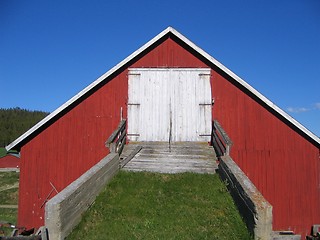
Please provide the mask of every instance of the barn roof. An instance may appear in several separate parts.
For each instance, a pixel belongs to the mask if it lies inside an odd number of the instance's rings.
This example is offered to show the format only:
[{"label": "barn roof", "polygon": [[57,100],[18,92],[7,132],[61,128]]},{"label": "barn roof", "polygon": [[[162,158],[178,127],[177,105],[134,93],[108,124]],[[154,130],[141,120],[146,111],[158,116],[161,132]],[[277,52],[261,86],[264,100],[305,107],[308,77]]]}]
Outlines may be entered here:
[{"label": "barn roof", "polygon": [[7,150],[19,148],[25,144],[29,138],[31,138],[40,131],[45,126],[53,122],[55,118],[73,104],[79,101],[88,93],[96,88],[99,84],[143,53],[167,36],[172,35],[198,54],[207,61],[212,64],[233,79],[244,88],[282,117],[312,140],[318,145],[320,145],[320,138],[318,137],[297,121],[284,111],[277,106],[242,79],[218,61],[196,45],[172,27],[169,27],[163,31],[144,45],[130,55],[122,61],[101,76],[54,111],[10,144],[6,148]]}]

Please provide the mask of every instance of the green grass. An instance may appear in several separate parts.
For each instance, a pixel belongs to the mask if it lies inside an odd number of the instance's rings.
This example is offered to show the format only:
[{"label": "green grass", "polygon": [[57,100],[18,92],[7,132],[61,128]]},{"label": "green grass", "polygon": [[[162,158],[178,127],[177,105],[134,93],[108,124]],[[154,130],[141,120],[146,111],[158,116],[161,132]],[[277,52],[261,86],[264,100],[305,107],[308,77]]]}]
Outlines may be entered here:
[{"label": "green grass", "polygon": [[5,148],[1,147],[0,148],[0,158],[6,156],[6,155],[11,153],[12,154],[18,154],[19,152],[15,150],[10,150],[7,152]]},{"label": "green grass", "polygon": [[[15,187],[11,189],[3,190],[6,188],[15,185],[19,182],[19,173],[15,172],[0,172],[0,205],[17,205],[18,203],[18,187]],[[17,209],[12,209],[0,208],[0,222],[8,222],[14,224],[16,224],[17,220]],[[4,235],[9,235],[12,231],[12,229],[3,227],[0,227],[0,232],[4,231]]]},{"label": "green grass", "polygon": [[[4,209],[0,208],[0,222],[7,222],[15,225],[16,224],[17,216],[17,209]],[[0,236],[9,236],[12,232],[14,230],[8,227],[0,227]],[[1,237],[0,238],[1,240]]]},{"label": "green grass", "polygon": [[7,222],[14,224],[16,224],[17,216],[17,209],[0,209],[1,213],[0,214],[0,221]]},{"label": "green grass", "polygon": [[18,182],[19,182],[19,172],[16,172],[13,171],[9,172],[0,172],[0,188],[7,186],[13,185],[14,184]]},{"label": "green grass", "polygon": [[7,153],[6,149],[1,147],[0,148],[0,158],[5,156]]},{"label": "green grass", "polygon": [[[10,189],[3,191],[0,192],[0,205],[17,205],[18,203],[18,189],[16,188],[12,189]],[[0,210],[1,212],[1,207]]]},{"label": "green grass", "polygon": [[164,174],[120,172],[97,198],[92,207],[85,213],[81,222],[67,239],[251,239],[249,234],[226,188],[217,175],[204,175],[187,173],[183,174]]}]

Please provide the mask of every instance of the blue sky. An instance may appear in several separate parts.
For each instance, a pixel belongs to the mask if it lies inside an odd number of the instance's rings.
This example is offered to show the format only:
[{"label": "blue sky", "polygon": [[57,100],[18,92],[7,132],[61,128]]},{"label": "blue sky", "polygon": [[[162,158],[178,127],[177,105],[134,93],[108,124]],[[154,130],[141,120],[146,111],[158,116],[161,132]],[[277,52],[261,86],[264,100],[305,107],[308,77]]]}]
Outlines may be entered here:
[{"label": "blue sky", "polygon": [[0,0],[0,108],[18,107],[33,110],[53,111],[101,75],[169,26],[173,27],[238,75],[277,105],[320,137],[320,0],[305,0],[259,1],[255,0],[233,1],[191,1],[185,0],[137,1],[102,1],[92,0],[88,1]]}]

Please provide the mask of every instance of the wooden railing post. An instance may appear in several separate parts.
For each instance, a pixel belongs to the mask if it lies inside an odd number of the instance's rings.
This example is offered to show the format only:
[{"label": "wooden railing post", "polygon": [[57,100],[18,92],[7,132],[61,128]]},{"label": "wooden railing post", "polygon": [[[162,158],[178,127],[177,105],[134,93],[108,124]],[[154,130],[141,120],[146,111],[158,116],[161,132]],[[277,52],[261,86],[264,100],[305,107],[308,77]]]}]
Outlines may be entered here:
[{"label": "wooden railing post", "polygon": [[122,119],[124,120],[121,120],[116,130],[112,133],[108,139],[105,144],[109,149],[111,153],[118,153],[118,155],[120,155],[123,149],[126,142],[126,119]]},{"label": "wooden railing post", "polygon": [[229,137],[216,119],[213,121],[212,140],[212,144],[218,156],[218,157],[225,156],[229,156],[230,154],[232,144],[233,144]]}]

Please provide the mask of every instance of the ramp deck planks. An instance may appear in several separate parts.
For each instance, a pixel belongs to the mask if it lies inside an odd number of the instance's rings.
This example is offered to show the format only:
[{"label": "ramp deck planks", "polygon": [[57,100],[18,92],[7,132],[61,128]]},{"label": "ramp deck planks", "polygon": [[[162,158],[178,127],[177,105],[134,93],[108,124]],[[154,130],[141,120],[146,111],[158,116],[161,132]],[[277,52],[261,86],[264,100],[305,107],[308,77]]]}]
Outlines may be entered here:
[{"label": "ramp deck planks", "polygon": [[122,168],[127,171],[146,171],[164,173],[175,173],[190,172],[214,174],[218,166],[216,162],[217,158],[213,148],[206,143],[192,142],[184,142],[174,143],[170,145],[165,142],[137,142],[126,145],[124,152],[120,158],[124,159],[138,146],[142,147],[140,151]]}]

